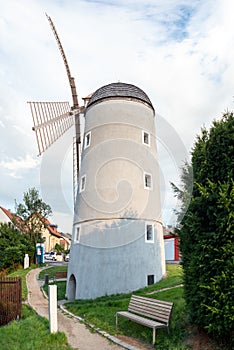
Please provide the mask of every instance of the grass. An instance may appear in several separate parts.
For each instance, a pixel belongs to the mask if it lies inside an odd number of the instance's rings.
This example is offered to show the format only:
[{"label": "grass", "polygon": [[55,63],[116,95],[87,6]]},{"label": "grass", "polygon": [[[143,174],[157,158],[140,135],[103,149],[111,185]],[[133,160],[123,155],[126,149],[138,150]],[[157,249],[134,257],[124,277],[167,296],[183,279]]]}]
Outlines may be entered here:
[{"label": "grass", "polygon": [[[30,307],[24,304],[22,306],[22,311],[20,321],[14,321],[4,326],[0,326],[0,349],[9,350],[39,350],[43,349],[50,350],[72,350],[72,347],[68,344],[66,336],[64,332],[58,332],[54,334],[50,334],[49,326],[49,322],[47,319],[40,316]],[[10,274],[9,277],[14,277],[18,276],[22,278],[22,297],[25,301],[27,298],[26,276],[29,271],[38,266],[32,266],[27,269],[21,269]],[[59,267],[60,272],[62,267]]]},{"label": "grass", "polygon": [[45,318],[38,316],[35,311],[29,307],[25,305],[23,305],[21,320],[18,322],[14,321],[9,324],[5,326],[0,327],[0,349],[9,350],[22,350],[20,349],[29,350],[39,350],[43,349],[50,350],[61,350],[59,349],[73,350],[68,344],[65,333],[59,332],[54,334],[50,334],[49,327],[49,321]]},{"label": "grass", "polygon": [[181,265],[168,264],[167,267],[167,276],[157,283],[142,289],[138,290],[138,292],[139,294],[147,292],[147,293],[165,288],[176,286],[177,286],[183,283],[183,271]]},{"label": "grass", "polygon": [[[66,282],[64,281],[55,281],[57,282],[49,283],[49,285],[55,285],[53,284],[57,285],[57,300],[64,300],[67,298],[65,297],[66,291]],[[48,285],[43,285],[43,288],[46,294],[48,295]]]},{"label": "grass", "polygon": [[[155,284],[137,291],[133,293],[167,301],[172,301],[174,304],[170,327],[171,333],[169,337],[165,329],[159,329],[157,332],[157,338],[156,342],[157,346],[157,350],[163,350],[167,349],[174,350],[178,350],[189,349],[182,343],[186,336],[186,323],[187,318],[184,299],[183,296],[183,286],[160,292],[159,289],[173,287],[182,283],[182,271],[180,266],[176,265],[167,265],[167,277],[159,282]],[[132,293],[101,297],[94,300],[78,300],[74,302],[69,302],[65,304],[68,310],[75,314],[85,319],[89,323],[102,330],[106,331],[112,335],[116,335],[115,318],[116,311],[127,310],[130,298]],[[139,339],[144,342],[148,343],[152,343],[152,330],[146,327],[139,325],[124,318],[119,318],[119,322],[118,333],[124,335]],[[153,292],[155,293],[149,295],[147,294]]]}]

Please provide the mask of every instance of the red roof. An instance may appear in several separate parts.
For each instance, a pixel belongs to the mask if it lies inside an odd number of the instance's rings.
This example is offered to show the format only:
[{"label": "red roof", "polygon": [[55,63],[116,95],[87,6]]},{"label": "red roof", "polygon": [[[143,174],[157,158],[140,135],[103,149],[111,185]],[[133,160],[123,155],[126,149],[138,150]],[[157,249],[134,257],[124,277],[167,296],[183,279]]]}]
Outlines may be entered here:
[{"label": "red roof", "polygon": [[52,225],[48,219],[44,218],[44,222],[51,234],[54,234],[52,235],[59,237],[57,238],[62,238],[62,235],[55,229],[55,225]]},{"label": "red roof", "polygon": [[1,206],[0,205],[0,209],[5,213],[15,226],[20,226],[18,227],[22,228],[23,222],[23,220],[18,216],[10,212],[11,211],[4,208]]},{"label": "red roof", "polygon": [[[10,212],[10,210],[8,210],[0,206],[0,210],[1,208],[2,210],[12,222],[14,225],[22,229],[24,221],[23,223],[23,221],[20,217]],[[51,234],[59,238],[63,238],[61,234],[55,229],[54,225],[51,224],[49,220],[45,218],[41,215],[40,215],[43,220],[44,223],[46,227],[47,227]]]}]

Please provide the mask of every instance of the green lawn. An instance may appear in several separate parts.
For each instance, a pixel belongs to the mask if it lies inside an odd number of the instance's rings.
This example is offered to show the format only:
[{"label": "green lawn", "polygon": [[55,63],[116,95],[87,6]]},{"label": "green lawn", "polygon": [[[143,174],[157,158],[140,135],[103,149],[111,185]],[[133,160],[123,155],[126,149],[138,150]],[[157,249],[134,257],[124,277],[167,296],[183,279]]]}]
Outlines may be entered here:
[{"label": "green lawn", "polygon": [[[49,326],[49,322],[47,319],[40,316],[30,307],[24,304],[22,306],[22,311],[20,321],[14,321],[4,326],[0,326],[0,349],[9,350],[22,350],[20,349],[29,350],[58,350],[62,349],[67,350],[72,350],[67,341],[65,333],[59,332],[50,335]],[[29,271],[36,266],[32,266],[28,269],[22,269],[10,274],[9,277],[14,277],[18,276],[22,278],[22,299],[26,301],[27,295],[26,276]],[[59,270],[61,272],[61,266]]]},{"label": "green lawn", "polygon": [[73,349],[67,343],[66,335],[62,332],[58,332],[54,334],[50,334],[49,327],[49,321],[45,318],[38,316],[29,306],[23,305],[21,320],[18,322],[14,321],[9,324],[5,326],[0,327],[0,349],[9,350],[40,350],[44,349],[49,350],[58,350],[62,349],[71,350]]},{"label": "green lawn", "polygon": [[[157,332],[157,341],[156,339],[157,350],[176,350],[189,349],[183,343],[187,333],[186,331],[187,317],[183,295],[183,287],[179,287],[168,290],[162,292],[158,292],[159,289],[177,286],[182,283],[182,273],[181,266],[177,265],[167,265],[167,277],[159,282],[155,284],[137,291],[133,293],[167,301],[172,301],[174,304],[170,328],[172,333],[168,336],[166,329],[159,329]],[[73,313],[82,317],[89,323],[102,330],[114,335],[116,334],[115,321],[115,315],[117,311],[126,310],[132,293],[101,297],[94,300],[78,300],[74,302],[69,302],[65,304],[66,308]],[[124,318],[120,317],[118,330],[119,334],[123,334],[131,337],[138,338],[147,343],[152,343],[152,330],[146,327],[139,325]],[[146,294],[154,292],[156,292],[152,294]]]},{"label": "green lawn", "polygon": [[165,288],[170,287],[176,286],[183,283],[183,271],[181,265],[173,264],[168,264],[167,267],[167,276],[157,283],[142,289],[138,291],[139,293],[143,292],[150,292]]},{"label": "green lawn", "polygon": [[[168,336],[167,331],[163,329],[157,330],[157,341],[156,339],[157,350],[183,350],[189,348],[183,345],[183,341],[187,334],[186,329],[187,321],[187,317],[183,295],[183,287],[179,287],[183,279],[181,266],[177,265],[167,265],[167,277],[155,284],[139,290],[133,293],[140,295],[173,302],[174,304],[170,328],[172,333]],[[53,336],[49,332],[49,324],[47,320],[39,316],[30,308],[23,304],[22,319],[18,322],[14,321],[9,325],[0,328],[0,349],[3,348],[7,350],[30,349],[67,349],[71,349],[67,343],[65,334],[59,332]],[[128,304],[132,293],[101,297],[94,300],[80,300],[73,302],[66,303],[67,309],[74,313],[82,317],[89,323],[113,335],[116,335],[115,320],[115,312],[122,310],[127,310]],[[119,324],[118,333],[140,339],[144,342],[151,344],[152,340],[152,330],[120,317]],[[44,280],[45,274],[49,274],[49,278],[52,279],[57,271],[67,271],[67,266],[57,266],[44,269],[39,273],[39,278]],[[21,276],[23,281],[23,295],[26,299],[27,291],[25,277],[29,270],[19,270],[10,276]],[[57,281],[58,291],[58,299],[65,299],[65,294],[66,282]],[[159,290],[166,288],[174,287],[179,286],[169,290],[159,292]],[[23,344],[18,338],[20,333]],[[38,332],[29,331],[37,328]],[[48,292],[48,287],[44,286],[45,291]]]}]

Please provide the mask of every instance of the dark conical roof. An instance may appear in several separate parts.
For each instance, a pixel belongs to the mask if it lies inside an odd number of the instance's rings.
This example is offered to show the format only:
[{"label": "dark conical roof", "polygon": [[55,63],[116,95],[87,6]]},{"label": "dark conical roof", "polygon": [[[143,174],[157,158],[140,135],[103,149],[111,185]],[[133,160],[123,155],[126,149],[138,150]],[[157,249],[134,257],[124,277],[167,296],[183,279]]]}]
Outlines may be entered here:
[{"label": "dark conical roof", "polygon": [[138,99],[146,103],[153,109],[154,109],[152,104],[149,98],[144,91],[134,85],[120,82],[116,82],[118,83],[112,83],[104,86],[95,91],[92,95],[87,105],[87,108],[91,106],[93,104],[100,100],[113,97],[114,98],[118,97],[133,98]]}]

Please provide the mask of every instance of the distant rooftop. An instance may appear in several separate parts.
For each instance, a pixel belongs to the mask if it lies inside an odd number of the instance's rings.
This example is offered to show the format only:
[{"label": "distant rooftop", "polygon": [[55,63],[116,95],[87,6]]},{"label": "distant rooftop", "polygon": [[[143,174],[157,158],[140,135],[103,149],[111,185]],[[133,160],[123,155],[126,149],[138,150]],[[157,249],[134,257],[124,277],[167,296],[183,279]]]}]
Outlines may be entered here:
[{"label": "distant rooftop", "polygon": [[123,97],[128,98],[134,98],[140,100],[145,103],[147,104],[154,110],[153,106],[149,98],[144,91],[137,87],[137,86],[120,82],[116,82],[118,83],[112,83],[104,86],[95,91],[92,95],[87,105],[87,108],[98,101],[103,100],[109,98]]}]

